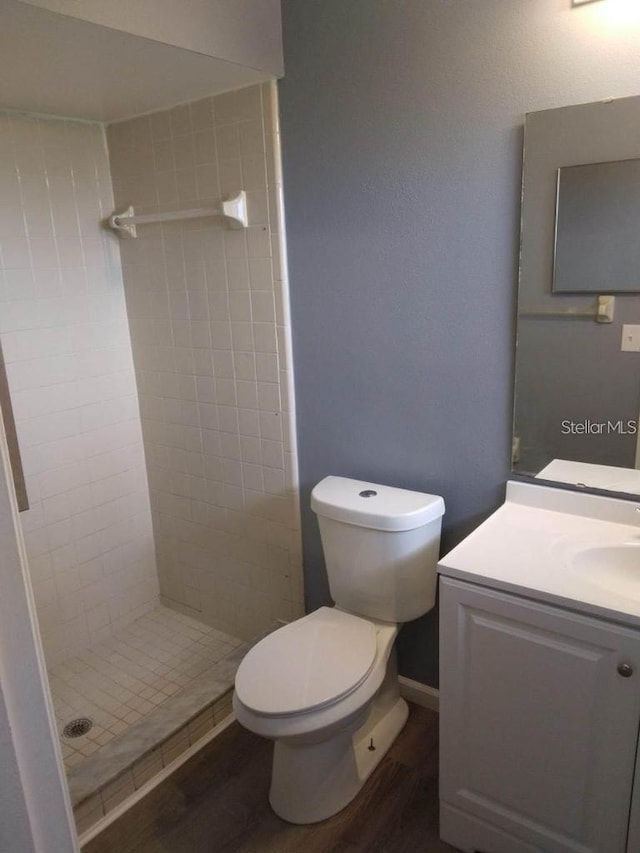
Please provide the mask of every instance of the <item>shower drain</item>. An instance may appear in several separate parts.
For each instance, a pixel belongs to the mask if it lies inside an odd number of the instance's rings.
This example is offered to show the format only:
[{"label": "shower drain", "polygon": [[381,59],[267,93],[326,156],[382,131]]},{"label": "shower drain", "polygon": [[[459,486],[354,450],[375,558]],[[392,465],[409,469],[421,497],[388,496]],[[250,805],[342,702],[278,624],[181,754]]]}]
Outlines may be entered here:
[{"label": "shower drain", "polygon": [[69,722],[64,728],[62,733],[65,738],[76,738],[87,734],[93,726],[93,721],[88,718],[78,718]]}]

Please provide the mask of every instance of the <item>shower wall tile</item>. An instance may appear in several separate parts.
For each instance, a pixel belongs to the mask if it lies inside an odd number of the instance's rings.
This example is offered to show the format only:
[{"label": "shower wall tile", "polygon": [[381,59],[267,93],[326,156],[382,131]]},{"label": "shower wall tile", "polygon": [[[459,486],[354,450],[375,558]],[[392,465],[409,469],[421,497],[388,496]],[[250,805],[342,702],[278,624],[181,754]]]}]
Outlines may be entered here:
[{"label": "shower wall tile", "polygon": [[53,665],[90,644],[107,637],[157,603],[158,587],[140,421],[117,239],[101,227],[101,220],[113,210],[112,188],[103,129],[96,124],[0,113],[0,331],[31,508],[21,515],[41,632],[48,664]]},{"label": "shower wall tile", "polygon": [[231,634],[250,638],[277,619],[292,620],[303,613],[297,471],[292,435],[291,366],[286,285],[278,253],[281,188],[274,84],[264,84],[108,126],[107,135],[117,210],[134,205],[136,212],[160,212],[218,204],[222,196],[246,189],[250,227],[236,231],[218,217],[138,227],[138,239],[122,241],[121,251],[150,489],[162,600]]}]

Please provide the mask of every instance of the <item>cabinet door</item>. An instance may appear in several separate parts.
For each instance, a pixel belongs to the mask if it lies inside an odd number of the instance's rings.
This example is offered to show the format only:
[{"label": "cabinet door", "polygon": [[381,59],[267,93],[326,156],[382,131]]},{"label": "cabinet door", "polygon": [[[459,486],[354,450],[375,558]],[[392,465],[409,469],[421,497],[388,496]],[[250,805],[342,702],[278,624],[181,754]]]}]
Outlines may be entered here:
[{"label": "cabinet door", "polygon": [[[441,756],[441,799],[450,805],[501,829],[547,853],[621,853],[625,852],[640,712],[640,640],[637,632],[559,609],[454,580],[441,579],[441,660],[440,693]],[[632,666],[632,676],[623,678],[616,669],[622,663]]]}]

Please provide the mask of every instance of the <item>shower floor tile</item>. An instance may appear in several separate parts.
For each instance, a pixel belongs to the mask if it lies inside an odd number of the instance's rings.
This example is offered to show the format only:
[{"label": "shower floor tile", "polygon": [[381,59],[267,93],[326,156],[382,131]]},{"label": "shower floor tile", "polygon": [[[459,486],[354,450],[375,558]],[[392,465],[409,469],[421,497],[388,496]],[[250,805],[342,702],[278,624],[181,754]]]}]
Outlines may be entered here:
[{"label": "shower floor tile", "polygon": [[[200,675],[241,645],[243,641],[163,606],[159,606],[132,623],[117,635],[57,665],[49,671],[49,679],[65,765],[69,770],[94,753],[197,679]],[[71,720],[82,717],[90,718],[94,724],[87,734],[72,738],[61,735],[64,728]]]}]

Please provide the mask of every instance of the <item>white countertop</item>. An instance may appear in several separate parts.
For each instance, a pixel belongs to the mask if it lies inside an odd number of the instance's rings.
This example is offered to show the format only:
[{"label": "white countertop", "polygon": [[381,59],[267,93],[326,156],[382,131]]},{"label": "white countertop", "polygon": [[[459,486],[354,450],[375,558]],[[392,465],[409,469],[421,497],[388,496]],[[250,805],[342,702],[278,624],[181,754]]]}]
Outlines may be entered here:
[{"label": "white countertop", "polygon": [[580,485],[605,490],[635,494],[640,494],[640,470],[558,459],[554,459],[537,474],[537,478],[574,485]]},{"label": "white countertop", "polygon": [[[508,482],[506,503],[439,562],[439,572],[444,576],[462,579],[626,624],[640,627],[640,503],[573,492],[528,483]],[[630,578],[622,589],[619,580],[609,588],[605,569],[596,581],[586,572],[582,572],[573,562],[576,555],[584,549],[620,545],[638,547],[638,576]]]}]

